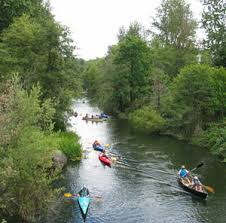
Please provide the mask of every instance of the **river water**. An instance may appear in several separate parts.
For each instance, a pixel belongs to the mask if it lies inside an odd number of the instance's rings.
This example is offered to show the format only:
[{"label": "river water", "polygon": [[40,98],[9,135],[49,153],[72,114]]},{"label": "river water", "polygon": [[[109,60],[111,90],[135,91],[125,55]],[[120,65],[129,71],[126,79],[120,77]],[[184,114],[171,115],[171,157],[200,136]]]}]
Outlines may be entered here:
[{"label": "river water", "polygon": [[[76,101],[73,108],[79,113],[78,117],[70,117],[71,130],[76,132],[80,137],[84,152],[84,157],[81,162],[69,165],[65,173],[65,180],[66,190],[71,193],[77,193],[83,184],[89,188],[91,195],[96,196],[101,196],[101,199],[93,198],[90,205],[86,221],[91,223],[133,223],[137,222],[156,223],[204,223],[209,222],[222,223],[226,223],[226,166],[210,154],[204,149],[189,145],[185,142],[168,137],[162,136],[146,136],[137,133],[132,130],[127,123],[113,118],[103,123],[93,123],[82,120],[82,116],[86,114],[99,114],[100,110],[83,101]],[[175,175],[181,164],[185,164],[188,169],[191,169],[201,162],[206,163],[195,172],[203,183],[212,187],[215,189],[215,194],[210,194],[205,201],[193,196],[185,191],[177,184]],[[77,202],[69,201],[64,201],[61,212],[56,215],[54,222],[59,223],[74,223],[83,222]],[[98,159],[98,152],[92,149],[92,142],[97,139],[104,144],[112,144],[109,150],[120,158],[111,168],[103,166]]]}]

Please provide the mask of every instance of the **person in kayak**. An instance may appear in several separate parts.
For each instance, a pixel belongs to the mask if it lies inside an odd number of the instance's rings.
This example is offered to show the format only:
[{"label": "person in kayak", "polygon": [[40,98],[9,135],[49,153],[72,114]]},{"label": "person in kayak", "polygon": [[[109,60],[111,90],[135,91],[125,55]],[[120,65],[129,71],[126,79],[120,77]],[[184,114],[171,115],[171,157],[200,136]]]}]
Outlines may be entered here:
[{"label": "person in kayak", "polygon": [[178,176],[180,177],[185,181],[190,184],[191,184],[190,177],[191,179],[190,172],[184,167],[186,166],[182,165],[180,170],[178,172]]},{"label": "person in kayak", "polygon": [[97,147],[97,146],[101,147],[101,145],[98,140],[95,140],[93,144],[93,147]]},{"label": "person in kayak", "polygon": [[79,192],[77,195],[77,196],[81,197],[79,196],[83,197],[89,195],[89,190],[85,187],[83,187]]},{"label": "person in kayak", "polygon": [[103,150],[102,155],[104,157],[109,158],[106,154],[106,150]]},{"label": "person in kayak", "polygon": [[193,183],[192,184],[192,188],[198,191],[202,191],[203,190],[202,185],[200,181],[197,176],[194,176]]},{"label": "person in kayak", "polygon": [[102,152],[103,152],[104,148],[104,146],[103,146],[96,140],[95,140],[92,146],[93,146],[94,150],[96,150]]}]

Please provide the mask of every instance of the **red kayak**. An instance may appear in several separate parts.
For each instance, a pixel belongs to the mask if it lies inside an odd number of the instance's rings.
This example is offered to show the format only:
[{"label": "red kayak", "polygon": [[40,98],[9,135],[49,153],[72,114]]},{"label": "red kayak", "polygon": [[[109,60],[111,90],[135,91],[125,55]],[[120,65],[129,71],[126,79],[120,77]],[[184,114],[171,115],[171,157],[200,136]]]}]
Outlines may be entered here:
[{"label": "red kayak", "polygon": [[99,156],[99,160],[104,164],[110,167],[111,167],[111,159],[105,155],[101,153]]}]

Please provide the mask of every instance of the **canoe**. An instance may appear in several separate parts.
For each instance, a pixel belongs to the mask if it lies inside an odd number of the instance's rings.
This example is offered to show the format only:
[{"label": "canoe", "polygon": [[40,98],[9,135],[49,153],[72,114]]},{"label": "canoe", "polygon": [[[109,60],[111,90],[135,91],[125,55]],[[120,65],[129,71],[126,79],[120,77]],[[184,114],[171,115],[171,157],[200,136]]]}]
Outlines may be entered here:
[{"label": "canoe", "polygon": [[204,191],[198,191],[194,189],[193,189],[191,185],[185,183],[183,179],[180,177],[177,178],[177,179],[180,186],[185,190],[201,198],[206,199],[208,195],[207,191],[204,189],[202,190]]},{"label": "canoe", "polygon": [[88,209],[90,202],[91,199],[89,195],[89,190],[85,187],[83,187],[79,192],[78,202],[82,215],[85,220],[86,216],[86,215],[88,211]]},{"label": "canoe", "polygon": [[93,118],[89,118],[83,117],[82,120],[96,122],[102,122],[106,120],[107,119]]},{"label": "canoe", "polygon": [[103,164],[108,166],[111,167],[111,159],[105,155],[103,154],[99,154],[99,159]]},{"label": "canoe", "polygon": [[104,148],[104,147],[100,145],[101,146],[93,145],[93,149],[97,151],[103,152]]}]

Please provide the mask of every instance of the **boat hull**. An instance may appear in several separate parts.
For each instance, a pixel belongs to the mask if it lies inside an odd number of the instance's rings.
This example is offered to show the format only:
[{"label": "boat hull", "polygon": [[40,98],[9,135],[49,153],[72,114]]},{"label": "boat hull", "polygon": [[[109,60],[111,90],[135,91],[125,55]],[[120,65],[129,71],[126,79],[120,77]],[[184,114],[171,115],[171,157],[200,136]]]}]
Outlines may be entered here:
[{"label": "boat hull", "polygon": [[188,192],[189,192],[201,198],[206,199],[208,195],[209,194],[205,191],[198,191],[183,183],[182,178],[178,178],[177,180],[179,184],[182,188]]},{"label": "boat hull", "polygon": [[104,151],[104,147],[102,146],[93,146],[93,149],[97,151],[103,152]]},{"label": "boat hull", "polygon": [[90,201],[90,198],[88,197],[79,197],[78,200],[79,206],[83,215],[86,215],[87,214]]},{"label": "boat hull", "polygon": [[82,188],[79,193],[80,196],[78,198],[78,203],[82,214],[84,221],[86,218],[86,217],[88,210],[91,199],[89,196],[89,192],[87,188]]},{"label": "boat hull", "polygon": [[103,164],[108,166],[111,167],[111,159],[109,157],[105,156],[102,154],[100,154],[99,157],[99,159]]}]

